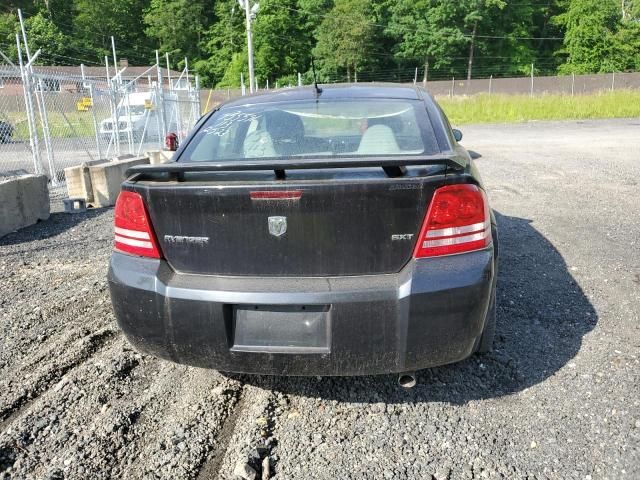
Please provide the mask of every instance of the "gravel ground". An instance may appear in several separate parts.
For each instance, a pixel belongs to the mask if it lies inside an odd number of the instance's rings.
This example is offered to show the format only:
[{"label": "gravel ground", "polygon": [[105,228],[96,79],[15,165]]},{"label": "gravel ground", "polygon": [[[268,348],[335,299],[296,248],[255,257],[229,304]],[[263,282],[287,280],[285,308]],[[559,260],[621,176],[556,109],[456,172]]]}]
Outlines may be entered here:
[{"label": "gravel ground", "polygon": [[0,478],[60,479],[65,478],[237,478],[242,471],[245,477],[292,479],[402,478],[439,479],[640,479],[640,208],[640,120],[529,123],[520,125],[467,126],[463,144],[484,156],[477,160],[499,220],[501,255],[496,351],[457,364],[419,372],[417,388],[401,391],[392,376],[345,378],[292,378],[235,376],[163,362],[132,350],[116,327],[105,279],[111,244],[112,210],[98,210],[72,216],[56,213],[47,221],[0,239]]}]

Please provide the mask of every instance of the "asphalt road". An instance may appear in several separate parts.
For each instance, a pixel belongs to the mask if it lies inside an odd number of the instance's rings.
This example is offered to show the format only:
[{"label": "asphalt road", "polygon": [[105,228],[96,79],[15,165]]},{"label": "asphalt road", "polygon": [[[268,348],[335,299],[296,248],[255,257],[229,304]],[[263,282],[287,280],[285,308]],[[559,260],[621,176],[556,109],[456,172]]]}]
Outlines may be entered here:
[{"label": "asphalt road", "polygon": [[51,219],[0,240],[0,478],[198,478],[234,478],[234,470],[249,465],[265,478],[294,479],[403,478],[442,479],[640,479],[640,178],[640,120],[470,126],[463,128],[465,146],[483,155],[477,160],[499,221],[501,254],[496,351],[457,364],[419,372],[419,385],[408,392],[397,387],[393,376],[346,378],[296,378],[225,376],[217,372],[175,365],[133,352],[115,326],[105,278],[111,243],[112,210],[99,210],[76,216],[53,215]]}]

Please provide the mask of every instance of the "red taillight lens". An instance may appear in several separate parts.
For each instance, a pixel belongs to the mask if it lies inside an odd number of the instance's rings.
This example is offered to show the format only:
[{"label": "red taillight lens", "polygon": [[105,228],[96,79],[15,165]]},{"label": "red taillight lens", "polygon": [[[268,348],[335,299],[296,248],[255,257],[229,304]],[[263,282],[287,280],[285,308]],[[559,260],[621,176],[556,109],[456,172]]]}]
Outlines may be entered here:
[{"label": "red taillight lens", "polygon": [[115,209],[115,248],[120,251],[125,253],[153,258],[161,258],[160,251],[142,198],[138,193],[127,191],[122,191],[117,198]]},{"label": "red taillight lens", "polygon": [[414,258],[420,258],[460,253],[484,248],[491,243],[491,233],[489,209],[485,194],[476,185],[465,184],[445,186],[437,189],[431,202],[420,233],[414,254]]},{"label": "red taillight lens", "polygon": [[302,190],[281,190],[279,191],[251,191],[250,196],[251,200],[299,200],[302,195]]}]

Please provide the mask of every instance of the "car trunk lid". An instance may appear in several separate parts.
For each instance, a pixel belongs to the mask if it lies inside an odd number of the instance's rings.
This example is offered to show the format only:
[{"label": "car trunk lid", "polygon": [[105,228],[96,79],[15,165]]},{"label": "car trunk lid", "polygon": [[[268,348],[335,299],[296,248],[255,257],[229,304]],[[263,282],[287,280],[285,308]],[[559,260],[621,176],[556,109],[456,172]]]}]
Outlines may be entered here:
[{"label": "car trunk lid", "polygon": [[273,174],[255,172],[206,174],[190,173],[180,181],[141,181],[130,184],[130,188],[142,194],[145,199],[151,220],[165,259],[177,272],[197,274],[252,276],[328,276],[396,273],[409,261],[429,202],[435,190],[442,182],[442,167],[415,168],[410,174],[400,178],[387,178],[380,168],[346,169],[338,174],[318,171],[296,172],[288,175],[286,181],[274,181]]}]

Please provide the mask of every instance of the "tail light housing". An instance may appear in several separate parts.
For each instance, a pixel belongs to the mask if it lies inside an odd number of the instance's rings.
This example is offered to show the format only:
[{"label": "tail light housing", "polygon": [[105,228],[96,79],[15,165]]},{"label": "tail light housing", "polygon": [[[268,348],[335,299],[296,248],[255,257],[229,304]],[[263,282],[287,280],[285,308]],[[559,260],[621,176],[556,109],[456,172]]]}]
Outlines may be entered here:
[{"label": "tail light housing", "polygon": [[467,184],[441,186],[435,192],[422,226],[414,254],[414,258],[422,258],[461,253],[481,249],[490,245],[492,241],[489,208],[485,193],[475,185]]},{"label": "tail light housing", "polygon": [[118,251],[129,254],[152,258],[161,258],[159,247],[149,219],[148,213],[141,195],[135,192],[126,191],[122,191],[117,198],[115,209],[115,247]]}]

